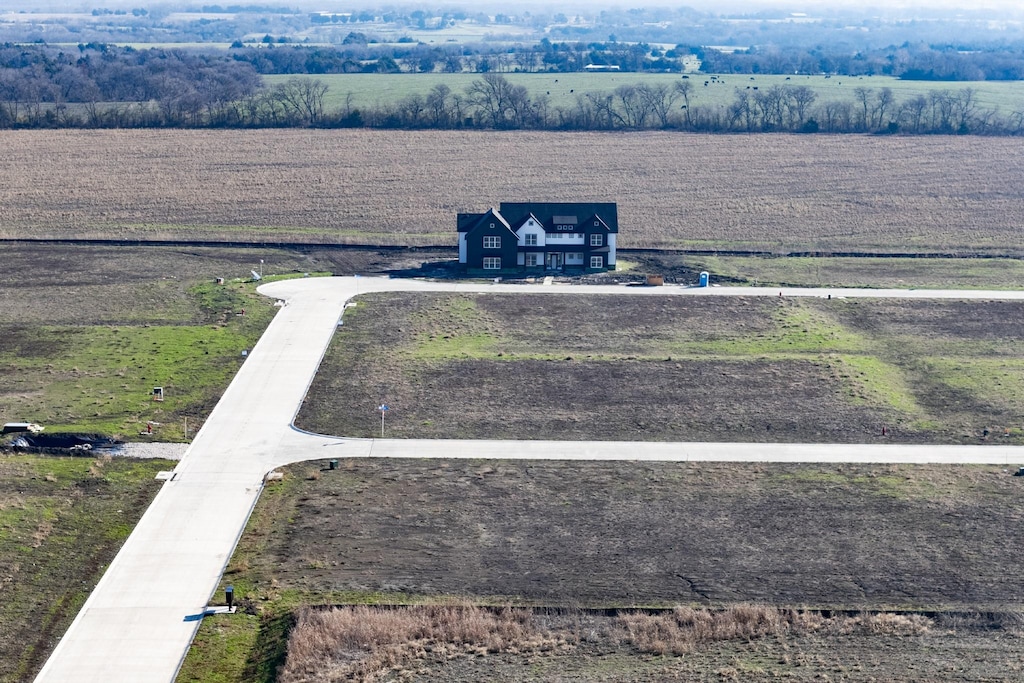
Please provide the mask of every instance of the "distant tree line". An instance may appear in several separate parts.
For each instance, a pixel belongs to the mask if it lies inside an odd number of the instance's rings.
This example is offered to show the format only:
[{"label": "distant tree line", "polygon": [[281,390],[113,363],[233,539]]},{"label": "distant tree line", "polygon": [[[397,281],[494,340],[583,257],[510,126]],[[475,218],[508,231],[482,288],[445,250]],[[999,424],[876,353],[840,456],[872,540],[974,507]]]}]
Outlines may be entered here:
[{"label": "distant tree line", "polygon": [[[547,95],[535,95],[495,71],[486,71],[460,92],[440,83],[425,95],[413,94],[392,103],[357,109],[348,97],[344,105],[330,110],[324,105],[329,86],[314,77],[296,77],[266,88],[255,64],[227,53],[161,49],[137,50],[90,44],[73,51],[0,44],[0,127],[295,127],[462,128],[564,130],[634,130],[657,129],[708,132],[757,132],[1024,135],[1024,112],[1001,112],[981,106],[972,88],[938,89],[899,101],[890,88],[855,87],[851,99],[822,101],[811,87],[796,85],[735,88],[729,104],[700,103],[698,77],[682,77],[672,85],[640,83],[621,85],[613,90],[579,93],[571,106],[554,106]],[[263,56],[285,54],[318,60],[318,50],[274,50],[258,50]]]},{"label": "distant tree line", "polygon": [[[700,60],[702,72],[715,74],[842,75],[848,76],[885,75],[911,80],[960,81],[1002,80],[1024,80],[1024,50],[1021,46],[979,50],[960,50],[952,46],[935,47],[921,44],[855,52],[822,48],[781,47],[756,47],[735,52],[681,44],[667,49],[642,43],[598,42],[553,42],[544,37],[538,44],[501,47],[483,44],[441,47],[419,43],[377,44],[364,33],[350,32],[339,47],[309,47],[278,44],[275,49],[248,47],[236,42],[232,58],[249,63],[261,74],[317,74],[370,72],[578,72],[593,64],[630,72],[681,72],[687,69],[685,60],[692,55]],[[263,42],[273,48],[276,40],[266,35]]]},{"label": "distant tree line", "polygon": [[962,50],[950,45],[937,47],[921,44],[905,44],[896,47],[847,53],[823,48],[779,47],[755,48],[733,52],[713,50],[696,50],[703,61],[702,71],[721,74],[824,74],[854,76],[869,75],[886,75],[908,80],[952,81],[1015,80],[1024,79],[1024,50],[1019,46],[980,50]]},{"label": "distant tree line", "polygon": [[263,84],[252,65],[232,60],[225,54],[180,50],[118,48],[100,44],[81,45],[76,51],[56,50],[45,46],[0,45],[0,126],[74,126],[207,125],[221,118],[221,112],[231,103],[254,94]]}]

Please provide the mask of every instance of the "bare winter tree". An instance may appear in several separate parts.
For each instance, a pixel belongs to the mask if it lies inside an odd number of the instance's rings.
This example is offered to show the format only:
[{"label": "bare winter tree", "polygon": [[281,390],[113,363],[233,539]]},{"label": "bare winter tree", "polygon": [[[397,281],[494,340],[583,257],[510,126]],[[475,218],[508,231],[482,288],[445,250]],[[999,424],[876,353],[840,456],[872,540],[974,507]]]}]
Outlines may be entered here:
[{"label": "bare winter tree", "polygon": [[431,126],[438,128],[447,128],[453,123],[452,100],[451,89],[446,85],[442,83],[434,86],[426,97],[427,117]]},{"label": "bare winter tree", "polygon": [[895,97],[890,87],[882,87],[876,96],[876,104],[874,114],[874,127],[880,129],[884,127],[888,123],[885,118],[887,112],[891,112],[895,107]]},{"label": "bare winter tree", "polygon": [[905,126],[909,127],[911,132],[916,133],[920,133],[923,129],[925,112],[928,107],[928,100],[922,95],[917,95],[904,102],[901,107],[901,118]]},{"label": "bare winter tree", "polygon": [[866,131],[871,129],[873,121],[872,95],[874,91],[870,88],[861,86],[854,89],[855,100],[859,105],[857,119],[857,126],[859,130]]},{"label": "bare winter tree", "polygon": [[688,129],[693,127],[693,118],[691,110],[691,105],[690,98],[693,91],[693,85],[687,80],[682,80],[676,82],[674,87],[681,97],[683,101],[682,107],[684,123]]},{"label": "bare winter tree", "polygon": [[284,104],[288,113],[299,121],[307,125],[313,125],[319,122],[323,116],[323,99],[328,89],[327,85],[319,79],[299,78],[290,78],[284,83],[275,86],[274,93],[278,100]]},{"label": "bare winter tree", "polygon": [[663,129],[670,125],[670,117],[675,103],[680,95],[678,89],[671,88],[664,84],[653,85],[641,84],[638,89],[641,98],[646,100],[649,110]]},{"label": "bare winter tree", "polygon": [[816,99],[816,94],[813,89],[806,86],[796,86],[788,89],[788,95],[787,108],[793,127],[798,128],[802,127],[807,120],[811,107]]},{"label": "bare winter tree", "polygon": [[524,127],[530,122],[533,114],[528,91],[524,86],[514,86],[503,76],[493,73],[486,73],[478,80],[472,82],[466,91],[468,101],[476,107],[489,126],[496,128],[507,128]]},{"label": "bare winter tree", "polygon": [[643,96],[640,86],[622,85],[614,91],[621,113],[621,119],[625,127],[638,129],[643,128],[647,119],[651,113],[650,102]]}]

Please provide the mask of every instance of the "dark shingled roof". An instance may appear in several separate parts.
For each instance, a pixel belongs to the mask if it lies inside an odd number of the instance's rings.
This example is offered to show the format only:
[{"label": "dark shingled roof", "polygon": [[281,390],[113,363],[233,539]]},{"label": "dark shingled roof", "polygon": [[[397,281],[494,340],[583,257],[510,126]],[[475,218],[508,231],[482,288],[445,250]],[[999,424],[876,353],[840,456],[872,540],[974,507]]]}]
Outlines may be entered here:
[{"label": "dark shingled roof", "polygon": [[525,216],[532,213],[546,228],[552,226],[554,217],[576,216],[576,224],[581,225],[592,216],[597,215],[607,226],[610,232],[618,233],[617,208],[617,203],[525,202],[502,202],[499,211],[508,221],[512,225],[519,225]]}]

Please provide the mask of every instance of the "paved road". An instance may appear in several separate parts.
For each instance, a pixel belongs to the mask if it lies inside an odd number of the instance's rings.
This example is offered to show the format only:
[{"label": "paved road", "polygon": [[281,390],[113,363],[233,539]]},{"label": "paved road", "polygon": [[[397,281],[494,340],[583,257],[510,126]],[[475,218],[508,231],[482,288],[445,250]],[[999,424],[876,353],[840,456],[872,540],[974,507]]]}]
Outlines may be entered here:
[{"label": "paved road", "polygon": [[[488,459],[563,460],[638,460],[671,462],[690,461],[817,463],[992,464],[1016,467],[1024,464],[1024,448],[1013,446],[945,446],[865,444],[692,443],[526,441],[346,439],[297,432],[284,442],[290,448],[302,451],[303,460],[339,458],[465,458]],[[283,456],[279,467],[296,461]]]},{"label": "paved road", "polygon": [[356,294],[374,291],[438,291],[637,295],[650,296],[779,296],[926,298],[1024,299],[1024,292],[992,291],[862,290],[647,287],[436,283],[376,278],[328,278],[284,281],[261,286],[261,293],[287,301],[259,341],[175,470],[174,479],[165,483],[38,676],[37,681],[127,683],[172,681],[261,489],[264,474],[275,467],[305,459],[343,457],[445,457],[566,459],[693,460],[951,463],[1024,464],[1024,448],[1015,447],[764,444],[692,444],[528,441],[524,442],[358,440],[305,434],[290,425],[335,329],[346,300]]}]

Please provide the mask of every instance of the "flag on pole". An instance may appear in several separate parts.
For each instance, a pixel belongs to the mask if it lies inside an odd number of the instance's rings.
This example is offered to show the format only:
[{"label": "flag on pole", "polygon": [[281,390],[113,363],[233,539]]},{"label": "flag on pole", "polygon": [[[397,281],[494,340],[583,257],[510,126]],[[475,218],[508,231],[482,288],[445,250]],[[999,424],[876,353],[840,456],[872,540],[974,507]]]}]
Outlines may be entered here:
[{"label": "flag on pole", "polygon": [[389,409],[387,405],[385,404],[381,404],[378,408],[378,410],[382,411],[386,411]]}]

